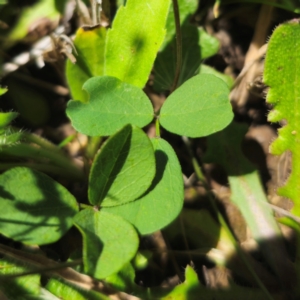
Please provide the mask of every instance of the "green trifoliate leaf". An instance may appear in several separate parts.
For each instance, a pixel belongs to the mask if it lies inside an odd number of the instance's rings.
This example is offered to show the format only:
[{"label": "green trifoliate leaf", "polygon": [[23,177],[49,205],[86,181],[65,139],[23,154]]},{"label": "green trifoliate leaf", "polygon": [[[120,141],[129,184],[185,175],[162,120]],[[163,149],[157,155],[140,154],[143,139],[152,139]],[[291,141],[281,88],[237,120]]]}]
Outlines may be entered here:
[{"label": "green trifoliate leaf", "polygon": [[146,193],[137,200],[124,205],[106,208],[103,208],[102,211],[106,211],[123,217],[136,227],[140,234],[147,234],[152,233],[166,226],[176,218],[182,209],[184,195],[183,194],[183,182],[180,164],[174,151],[170,145],[165,140],[157,138],[151,140],[155,151],[156,165],[156,174],[150,187]]},{"label": "green trifoliate leaf", "polygon": [[150,73],[157,53],[163,41],[165,34],[165,24],[170,4],[170,0],[126,0],[126,6],[119,9],[113,23],[112,28],[108,32],[105,56],[105,74],[116,77],[126,82],[142,88],[147,81]]},{"label": "green trifoliate leaf", "polygon": [[0,176],[0,206],[3,208],[0,215],[0,231],[3,235],[26,244],[36,244],[40,245],[55,242],[72,226],[72,219],[78,210],[76,199],[62,186],[49,177],[39,172],[27,168],[17,167],[6,172]]},{"label": "green trifoliate leaf", "polygon": [[300,88],[300,70],[298,66],[300,62],[300,26],[299,21],[291,21],[293,22],[283,24],[277,27],[273,33],[269,42],[266,57],[263,79],[264,83],[270,87],[266,99],[268,103],[272,104],[274,108],[268,115],[268,120],[272,122],[277,122],[286,119],[287,125],[278,130],[279,136],[271,145],[270,150],[272,154],[279,155],[288,150],[292,152],[292,172],[285,186],[278,189],[279,195],[289,198],[294,202],[293,213],[300,217],[300,196],[299,192],[300,188],[300,155],[300,142],[299,138],[300,132],[300,104],[299,100]]},{"label": "green trifoliate leaf", "polygon": [[88,103],[82,103],[78,101],[69,101],[67,109],[67,115],[70,118],[75,129],[84,134],[91,136],[107,136],[113,134],[127,124],[130,123],[139,127],[143,127],[150,123],[153,118],[153,108],[151,103],[147,96],[141,89],[129,84],[122,82],[116,78],[108,76],[94,77],[86,82],[83,87],[89,94],[90,98]]},{"label": "green trifoliate leaf", "polygon": [[114,135],[110,137],[99,153],[96,157],[93,164],[90,175],[89,190],[89,200],[93,205],[110,206],[120,205],[138,198],[148,189],[155,174],[155,161],[153,147],[147,135],[140,128],[130,125],[128,125]]},{"label": "green trifoliate leaf", "polygon": [[76,49],[77,54],[73,53],[76,60],[75,64],[68,60],[66,66],[66,75],[69,87],[70,87],[72,97],[74,100],[78,100],[82,102],[88,102],[88,96],[86,92],[82,89],[83,84],[90,78],[96,76],[100,76],[104,74],[104,53],[106,32],[106,28],[102,27],[87,28],[79,28],[76,34],[74,41],[74,45]]},{"label": "green trifoliate leaf", "polygon": [[232,110],[229,99],[229,90],[224,81],[213,75],[207,74],[202,74],[193,77],[187,81],[179,88],[172,93],[167,99],[163,105],[160,112],[159,121],[162,126],[169,131],[177,134],[192,137],[200,137],[209,135],[222,129],[230,123],[233,117]]},{"label": "green trifoliate leaf", "polygon": [[133,258],[138,248],[139,240],[136,232],[132,225],[119,216],[114,215],[101,211],[95,211],[92,209],[85,209],[75,216],[74,221],[75,226],[79,229],[83,236],[83,257],[85,273],[98,279],[102,279],[121,270],[121,268]]}]

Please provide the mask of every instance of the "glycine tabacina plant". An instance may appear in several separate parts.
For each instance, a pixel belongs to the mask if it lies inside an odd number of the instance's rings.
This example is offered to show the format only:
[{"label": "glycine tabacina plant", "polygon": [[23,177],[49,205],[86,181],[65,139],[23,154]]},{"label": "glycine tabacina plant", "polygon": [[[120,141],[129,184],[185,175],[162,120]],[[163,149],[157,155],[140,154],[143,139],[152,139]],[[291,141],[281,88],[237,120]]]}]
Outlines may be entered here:
[{"label": "glycine tabacina plant", "polygon": [[[28,245],[43,245],[55,242],[62,237],[74,224],[83,236],[83,272],[97,279],[105,279],[118,272],[133,259],[137,252],[139,244],[139,235],[150,234],[165,227],[180,214],[183,204],[183,177],[178,159],[171,145],[160,136],[160,126],[172,133],[192,138],[210,135],[223,129],[232,121],[233,115],[229,99],[229,88],[224,81],[211,74],[200,74],[191,76],[169,95],[158,112],[155,113],[150,100],[142,89],[147,81],[157,53],[164,40],[166,22],[171,1],[147,0],[149,1],[128,0],[125,7],[120,7],[114,19],[111,30],[97,26],[78,30],[74,43],[82,45],[78,47],[77,66],[67,62],[66,72],[73,99],[68,104],[66,112],[76,130],[81,133],[93,137],[107,136],[108,138],[94,158],[89,175],[88,186],[88,200],[90,205],[78,205],[77,200],[68,190],[48,176],[38,171],[24,167],[13,168],[0,176],[1,191],[0,196],[1,205],[6,209],[5,217],[0,219],[1,234]],[[142,129],[154,121],[156,125],[156,137],[150,139]],[[138,16],[134,21],[132,15]]]}]

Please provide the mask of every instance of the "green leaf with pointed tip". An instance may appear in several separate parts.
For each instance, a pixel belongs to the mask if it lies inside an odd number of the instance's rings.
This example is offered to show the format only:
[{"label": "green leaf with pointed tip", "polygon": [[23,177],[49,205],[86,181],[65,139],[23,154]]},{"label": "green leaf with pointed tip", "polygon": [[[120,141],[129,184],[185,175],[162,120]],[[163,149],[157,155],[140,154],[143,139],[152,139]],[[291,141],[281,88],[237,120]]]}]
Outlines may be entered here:
[{"label": "green leaf with pointed tip", "polygon": [[232,109],[229,99],[229,90],[224,81],[213,75],[207,74],[201,74],[193,77],[184,83],[181,87],[176,90],[167,98],[160,111],[159,122],[164,128],[173,133],[190,137],[199,137],[206,136],[221,130],[229,124],[233,117]]},{"label": "green leaf with pointed tip", "polygon": [[141,88],[146,84],[154,62],[157,53],[163,41],[165,34],[165,24],[170,4],[170,0],[127,0],[126,6],[119,9],[113,23],[112,28],[108,32],[105,54],[105,74],[119,78],[123,81],[134,85]]},{"label": "green leaf with pointed tip", "polygon": [[17,117],[18,117],[18,113],[14,112],[5,112],[7,113],[0,112],[0,129],[2,129],[7,126]]},{"label": "green leaf with pointed tip", "polygon": [[231,191],[231,201],[238,207],[251,231],[254,239],[258,242],[272,240],[272,243],[263,243],[262,250],[266,259],[277,274],[285,274],[284,270],[286,261],[279,262],[277,257],[285,257],[286,253],[281,238],[281,233],[265,194],[257,171],[244,155],[241,149],[241,142],[247,130],[247,126],[238,124],[233,122],[224,130],[208,137],[208,148],[204,158],[204,162],[213,162],[221,164],[227,172]]},{"label": "green leaf with pointed tip", "polygon": [[138,248],[139,240],[136,232],[132,225],[119,216],[114,215],[101,211],[95,211],[89,208],[82,211],[74,217],[74,225],[79,229],[83,236],[83,259],[85,272],[89,275],[98,279],[102,279],[121,270],[121,268],[133,258]]},{"label": "green leaf with pointed tip", "polygon": [[95,159],[90,174],[89,189],[88,191],[90,203],[94,205],[100,205],[103,207],[120,205],[135,200],[140,196],[148,189],[155,174],[155,161],[153,147],[147,135],[138,127],[127,124],[124,128],[109,138]]},{"label": "green leaf with pointed tip", "polygon": [[137,200],[124,205],[106,208],[102,208],[102,210],[121,216],[136,227],[140,234],[147,234],[152,233],[166,226],[176,218],[182,209],[184,196],[183,193],[183,182],[181,168],[176,155],[171,146],[164,140],[159,138],[158,138],[152,139],[152,141],[155,153],[156,163],[156,174],[148,191]]},{"label": "green leaf with pointed tip", "polygon": [[39,172],[27,168],[17,167],[5,172],[0,177],[0,205],[3,209],[0,215],[0,231],[3,235],[26,244],[36,244],[40,245],[54,242],[64,235],[72,225],[72,219],[78,210],[76,199],[62,186],[49,177]]},{"label": "green leaf with pointed tip", "polygon": [[[1,299],[17,300],[32,299],[41,299],[38,297],[40,294],[40,274],[34,274],[32,275],[22,276],[12,279],[6,281],[0,280]],[[0,261],[0,273],[1,277],[6,275],[8,276],[23,273],[31,270],[22,263],[15,261],[10,258],[3,257]],[[3,293],[5,296],[4,298]]]},{"label": "green leaf with pointed tip", "polygon": [[96,76],[100,76],[104,74],[104,53],[106,33],[106,28],[102,27],[94,27],[88,28],[78,28],[74,41],[74,45],[76,49],[77,53],[72,52],[76,59],[76,63],[74,64],[69,60],[67,61],[66,68],[66,76],[68,84],[69,85],[72,97],[74,100],[78,100],[82,102],[88,102],[88,96],[86,92],[82,89],[84,83],[90,78]]},{"label": "green leaf with pointed tip", "polygon": [[116,78],[108,76],[94,77],[86,82],[83,87],[89,94],[90,98],[88,103],[82,103],[78,101],[69,101],[66,112],[71,121],[75,129],[84,134],[92,136],[107,136],[113,134],[127,124],[130,123],[139,127],[143,127],[150,123],[153,118],[154,113],[152,104],[146,95],[141,89],[129,84],[122,82]]},{"label": "green leaf with pointed tip", "polygon": [[300,144],[299,140],[300,130],[300,105],[299,101],[300,87],[300,68],[299,70],[300,58],[300,25],[297,20],[292,22],[283,24],[277,27],[273,33],[268,44],[268,49],[266,55],[263,79],[264,83],[270,87],[266,98],[267,102],[273,105],[273,109],[268,116],[268,120],[272,122],[277,122],[284,119],[288,123],[282,128],[278,130],[279,136],[271,145],[270,150],[272,154],[279,155],[288,150],[292,152],[292,172],[285,186],[278,189],[278,194],[291,199],[295,203],[292,211],[295,215],[300,216],[300,184],[299,180],[300,176]]}]

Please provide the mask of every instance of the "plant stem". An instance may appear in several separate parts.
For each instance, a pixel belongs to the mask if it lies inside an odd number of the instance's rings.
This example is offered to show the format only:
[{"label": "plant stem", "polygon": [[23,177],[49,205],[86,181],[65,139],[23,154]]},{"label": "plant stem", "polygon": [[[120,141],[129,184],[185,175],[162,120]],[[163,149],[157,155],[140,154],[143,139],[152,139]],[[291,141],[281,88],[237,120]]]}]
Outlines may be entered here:
[{"label": "plant stem", "polygon": [[16,144],[11,146],[0,149],[0,153],[5,155],[17,157],[28,158],[39,161],[45,163],[45,159],[51,161],[55,165],[62,168],[66,173],[71,174],[74,179],[74,175],[82,180],[86,179],[83,171],[78,167],[67,157],[63,155],[63,153],[49,149],[45,149],[28,144],[20,143],[22,144]]},{"label": "plant stem", "polygon": [[76,133],[74,134],[73,134],[67,137],[62,141],[59,143],[57,147],[59,148],[63,148],[65,146],[69,143],[73,141],[77,136],[77,133]]},{"label": "plant stem", "polygon": [[99,147],[101,144],[103,140],[103,137],[99,136],[94,136],[96,137],[90,137],[86,148],[85,155],[87,159],[93,160],[96,154],[99,149]]},{"label": "plant stem", "polygon": [[187,149],[189,154],[192,159],[193,168],[194,168],[196,176],[203,185],[207,193],[209,200],[214,212],[216,213],[218,221],[225,230],[236,251],[240,256],[242,260],[258,285],[265,294],[268,300],[274,300],[266,288],[263,283],[257,275],[248,260],[234,236],[226,222],[223,216],[219,211],[212,195],[208,184],[200,166],[191,148],[190,142],[187,137],[182,137]]},{"label": "plant stem", "polygon": [[87,204],[81,203],[79,203],[79,205],[80,209],[91,208],[92,208],[92,206]]},{"label": "plant stem", "polygon": [[182,62],[182,38],[181,33],[180,16],[179,12],[178,1],[176,0],[172,0],[173,4],[174,17],[176,30],[176,66],[175,75],[171,91],[172,93],[177,87],[181,70]]},{"label": "plant stem", "polygon": [[156,137],[160,137],[160,126],[159,121],[157,116],[155,121],[156,133]]},{"label": "plant stem", "polygon": [[[49,141],[35,134],[30,133],[23,131],[21,133],[21,139],[29,143],[33,143],[45,149],[49,149],[48,150],[57,152],[63,154],[61,151],[61,149]],[[19,131],[14,128],[13,129],[17,132]]]}]

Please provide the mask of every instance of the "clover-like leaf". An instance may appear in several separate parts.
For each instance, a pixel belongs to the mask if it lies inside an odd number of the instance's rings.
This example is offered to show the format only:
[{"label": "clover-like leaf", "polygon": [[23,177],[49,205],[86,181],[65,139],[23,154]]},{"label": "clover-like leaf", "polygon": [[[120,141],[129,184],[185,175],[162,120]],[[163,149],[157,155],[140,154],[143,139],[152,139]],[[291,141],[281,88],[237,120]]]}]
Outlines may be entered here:
[{"label": "clover-like leaf", "polygon": [[147,135],[137,126],[127,125],[114,135],[110,137],[99,153],[96,157],[93,164],[90,175],[89,190],[89,200],[93,205],[110,206],[120,205],[136,199],[140,196],[148,189],[155,174],[155,160],[153,147]]},{"label": "clover-like leaf", "polygon": [[156,165],[156,174],[148,191],[141,197],[137,200],[120,206],[108,207],[102,208],[102,211],[106,211],[121,216],[130,222],[136,227],[140,234],[148,234],[156,231],[166,226],[176,218],[182,209],[184,196],[183,191],[183,182],[181,168],[176,155],[171,146],[164,140],[160,138],[151,139],[155,151]]},{"label": "clover-like leaf", "polygon": [[28,168],[18,167],[6,172],[0,176],[0,205],[2,208],[0,216],[0,231],[3,235],[26,244],[36,244],[40,245],[55,242],[72,226],[72,219],[78,210],[76,199],[62,186],[46,175]]},{"label": "clover-like leaf", "polygon": [[213,75],[207,74],[201,74],[193,77],[187,81],[179,88],[172,93],[167,99],[163,105],[160,112],[159,121],[162,126],[169,131],[180,135],[184,135],[190,137],[200,137],[209,135],[222,129],[230,123],[233,117],[232,110],[229,99],[229,90],[224,81]]},{"label": "clover-like leaf", "polygon": [[88,103],[82,103],[78,101],[69,101],[67,109],[67,115],[70,118],[75,129],[84,134],[91,136],[105,136],[113,134],[127,124],[130,123],[139,127],[143,127],[150,123],[153,118],[153,108],[151,102],[143,91],[139,88],[123,82],[116,78],[108,76],[94,77],[86,82],[83,87],[89,94],[90,98]]},{"label": "clover-like leaf", "polygon": [[117,272],[128,262],[133,258],[138,248],[139,240],[136,232],[132,225],[119,216],[114,215],[101,211],[95,211],[89,208],[82,211],[74,217],[74,225],[79,229],[83,236],[83,254],[84,268],[86,273],[98,279],[102,279],[112,274]]},{"label": "clover-like leaf", "polygon": [[138,87],[143,87],[147,81],[157,53],[163,41],[165,34],[165,24],[170,4],[170,0],[126,0],[126,7],[121,7],[118,11],[113,22],[112,27],[108,32],[105,56],[105,74],[116,77],[125,82],[130,83]]}]

